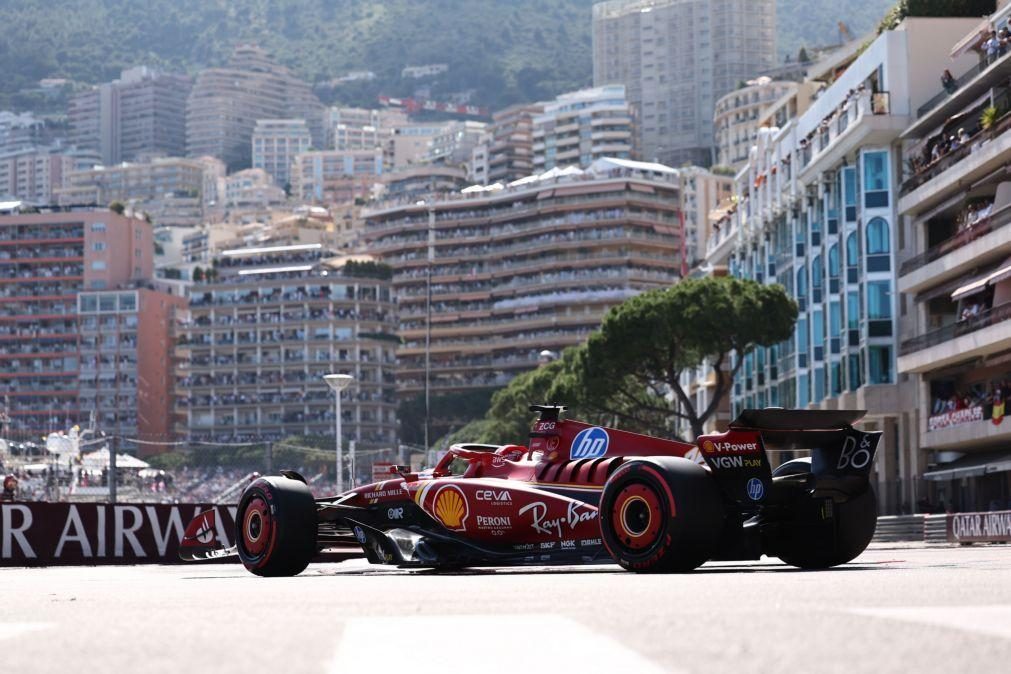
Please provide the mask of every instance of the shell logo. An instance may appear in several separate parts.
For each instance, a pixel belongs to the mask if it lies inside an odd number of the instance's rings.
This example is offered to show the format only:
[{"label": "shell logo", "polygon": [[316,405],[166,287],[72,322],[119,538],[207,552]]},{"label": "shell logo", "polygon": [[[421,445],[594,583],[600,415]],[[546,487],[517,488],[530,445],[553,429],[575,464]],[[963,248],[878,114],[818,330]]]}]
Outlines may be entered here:
[{"label": "shell logo", "polygon": [[450,485],[442,487],[436,494],[433,504],[433,510],[436,517],[447,529],[454,531],[465,531],[465,523],[469,513],[469,507],[465,496],[459,488]]},{"label": "shell logo", "polygon": [[715,446],[711,440],[705,440],[703,443],[703,450],[707,453],[713,453],[715,450]]}]

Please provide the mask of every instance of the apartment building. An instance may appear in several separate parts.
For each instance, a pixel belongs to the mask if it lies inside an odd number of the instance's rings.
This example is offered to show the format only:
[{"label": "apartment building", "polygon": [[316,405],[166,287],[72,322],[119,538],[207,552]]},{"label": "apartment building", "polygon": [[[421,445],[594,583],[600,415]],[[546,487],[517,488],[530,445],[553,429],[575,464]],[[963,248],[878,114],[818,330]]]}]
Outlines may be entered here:
[{"label": "apartment building", "polygon": [[714,267],[726,265],[732,275],[783,285],[798,303],[800,310],[794,337],[781,345],[748,353],[732,395],[733,413],[749,407],[773,406],[868,410],[863,428],[884,431],[874,471],[881,513],[907,512],[920,497],[915,477],[918,451],[911,382],[895,370],[902,307],[894,284],[899,250],[905,246],[898,224],[900,137],[917,108],[934,95],[934,76],[950,64],[949,53],[936,45],[952,43],[976,23],[972,20],[909,18],[895,30],[886,31],[867,47],[800,117],[779,128],[761,128],[747,166],[737,176],[737,203],[710,242],[707,261]]},{"label": "apartment building", "polygon": [[294,198],[316,204],[340,204],[354,202],[356,198],[366,198],[371,195],[373,186],[380,181],[384,172],[385,156],[381,147],[365,150],[305,152],[295,157],[291,174],[291,193]]},{"label": "apartment building", "polygon": [[299,119],[274,119],[270,120],[258,120],[254,129],[252,139],[252,169],[262,169],[270,175],[277,186],[283,187],[289,184],[291,165],[297,155],[309,151],[312,145],[312,138],[305,120]]},{"label": "apartment building", "polygon": [[258,120],[277,119],[305,119],[312,136],[314,147],[322,147],[325,140],[324,123],[324,109],[307,84],[298,79],[286,68],[279,65],[270,58],[266,51],[254,45],[238,45],[225,67],[207,69],[200,72],[187,101],[186,124],[186,145],[188,156],[195,157],[207,155],[223,160],[230,171],[245,169],[252,166],[252,136]]},{"label": "apartment building", "polygon": [[483,178],[483,184],[506,183],[531,175],[535,172],[533,146],[534,117],[544,112],[544,104],[516,104],[493,114],[493,121],[488,131],[489,135],[487,143],[487,170]]},{"label": "apartment building", "polygon": [[688,165],[710,166],[716,144],[712,126],[716,100],[776,65],[776,0],[613,0],[593,5],[593,85],[623,84],[637,121],[635,145],[642,158],[675,166]]},{"label": "apartment building", "polygon": [[[678,174],[667,167],[617,159],[601,159],[586,172],[575,169],[563,175],[534,176],[501,190],[471,190],[419,203],[412,201],[365,211],[365,237],[368,251],[393,267],[401,334],[398,389],[404,399],[419,395],[424,389],[426,352],[431,355],[430,389],[437,394],[481,393],[503,386],[516,375],[537,366],[543,350],[556,352],[585,340],[610,308],[645,290],[667,286],[678,279],[681,251]],[[431,346],[426,351],[427,284],[431,278]]]},{"label": "apartment building", "polygon": [[181,156],[185,155],[186,123],[186,102],[192,86],[191,80],[185,76],[159,72],[145,66],[123,70],[119,79],[96,86],[73,97],[68,106],[68,119],[70,127],[70,142],[77,147],[98,152],[103,164],[115,164],[125,161],[145,161],[157,156]]},{"label": "apartment building", "polygon": [[471,121],[452,121],[445,124],[442,129],[429,140],[427,148],[421,159],[423,163],[437,164],[455,167],[466,168],[471,161],[474,149],[483,141],[487,131],[487,124],[483,122]]},{"label": "apartment building", "polygon": [[322,378],[329,373],[351,374],[356,380],[343,394],[342,413],[344,441],[354,440],[360,448],[393,446],[396,441],[395,369],[396,321],[389,280],[348,275],[341,259],[331,261],[332,253],[318,243],[229,249],[219,253],[213,266],[218,277],[189,287],[189,310],[177,313],[175,359],[176,394],[175,427],[177,433],[195,440],[277,439],[294,435],[334,435],[334,395]]},{"label": "apartment building", "polygon": [[153,442],[160,442],[171,439],[172,397],[173,386],[169,332],[173,310],[185,308],[185,298],[143,287],[125,288],[117,290],[83,292],[77,295],[80,371],[78,381],[78,403],[83,415],[94,412],[97,426],[104,433],[126,439],[119,447],[136,448],[141,455],[157,453],[157,445],[131,444],[128,439]]},{"label": "apartment building", "polygon": [[989,60],[982,46],[986,30],[1008,28],[1011,6],[1006,5],[981,26],[975,20],[965,27],[963,38],[936,42],[935,50],[958,59],[948,65],[956,84],[945,89],[935,78],[933,96],[917,108],[915,122],[902,134],[905,144],[902,165],[905,169],[897,197],[903,255],[898,262],[898,289],[903,309],[902,339],[899,345],[898,369],[913,382],[913,402],[908,413],[919,432],[919,452],[911,458],[913,469],[926,480],[921,493],[931,507],[973,511],[1011,508],[1011,455],[1007,450],[1011,427],[1004,426],[1006,401],[1011,394],[1011,229],[1011,183],[1005,170],[1011,159],[1011,59],[1006,54]]},{"label": "apartment building", "polygon": [[56,190],[64,186],[66,178],[74,171],[82,168],[80,157],[69,154],[53,152],[49,150],[30,148],[0,155],[0,195],[13,196],[24,202],[36,205],[48,205],[53,203]]},{"label": "apartment building", "polygon": [[718,99],[715,106],[714,125],[717,163],[738,170],[747,163],[750,149],[756,138],[762,113],[783,97],[789,95],[799,89],[800,85],[795,82],[773,80],[768,77],[760,77],[750,81],[746,85]]},{"label": "apartment building", "polygon": [[41,432],[65,429],[88,418],[90,409],[81,404],[81,324],[78,309],[79,293],[117,288],[150,278],[152,271],[153,239],[149,223],[98,210],[0,216],[0,362],[0,392],[9,415],[11,434],[20,438],[35,437]]},{"label": "apartment building", "polygon": [[408,124],[407,112],[396,109],[370,109],[343,107],[332,107],[327,110],[327,141],[326,148],[340,151],[357,150],[370,150],[381,147],[392,155],[391,143],[395,128]]},{"label": "apartment building", "polygon": [[158,226],[195,226],[204,222],[205,210],[211,200],[206,192],[208,184],[220,176],[221,164],[213,159],[159,158],[147,163],[101,166],[71,173],[65,178],[63,187],[55,190],[57,201],[60,205],[106,205],[114,201],[119,201],[147,214]]},{"label": "apartment building", "polygon": [[576,166],[587,167],[599,158],[608,157],[627,159],[636,156],[634,145],[634,125],[632,109],[626,99],[624,85],[609,85],[564,94],[543,105],[543,112],[533,117],[532,143],[534,172],[540,172],[557,167]]}]

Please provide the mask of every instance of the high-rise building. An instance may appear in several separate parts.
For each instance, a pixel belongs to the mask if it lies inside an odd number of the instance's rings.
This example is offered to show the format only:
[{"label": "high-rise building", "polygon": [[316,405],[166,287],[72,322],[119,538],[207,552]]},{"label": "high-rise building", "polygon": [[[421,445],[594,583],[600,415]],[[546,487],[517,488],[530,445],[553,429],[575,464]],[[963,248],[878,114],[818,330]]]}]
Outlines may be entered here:
[{"label": "high-rise building", "polygon": [[990,63],[981,46],[989,30],[1002,30],[1011,20],[1011,5],[1005,4],[981,29],[976,20],[966,23],[962,40],[936,38],[932,44],[939,52],[959,54],[959,59],[947,64],[958,85],[946,88],[923,73],[932,96],[915,109],[916,119],[903,134],[905,154],[893,165],[905,167],[896,196],[901,221],[896,224],[900,249],[897,286],[901,320],[897,370],[914,383],[910,404],[901,408],[919,434],[914,453],[903,457],[913,478],[924,478],[909,497],[918,510],[979,511],[1007,509],[1011,495],[1011,464],[1008,452],[1011,429],[1005,418],[1011,396],[1011,226],[1011,187],[1006,168],[1011,160],[1011,107],[1006,78],[1011,56],[998,54]]},{"label": "high-rise building", "polygon": [[124,439],[118,446],[137,449],[141,455],[155,453],[150,445],[129,442],[133,437],[142,441],[159,442],[171,439],[172,430],[173,386],[170,336],[169,331],[174,310],[185,308],[185,298],[143,287],[83,292],[78,295],[77,309],[80,335],[80,365],[78,402],[82,415],[94,414],[97,427],[107,435]]},{"label": "high-rise building", "polygon": [[518,104],[495,113],[489,131],[487,154],[487,174],[482,181],[488,184],[499,182],[504,184],[534,174],[533,137],[534,117],[544,112],[544,104]]},{"label": "high-rise building", "polygon": [[312,138],[305,120],[297,119],[285,119],[283,120],[258,120],[252,136],[252,165],[254,169],[263,169],[271,176],[275,184],[282,187],[289,184],[291,166],[297,154],[308,152],[312,144]]},{"label": "high-rise building", "polygon": [[749,81],[746,85],[720,98],[716,103],[714,118],[716,153],[716,163],[723,166],[739,169],[747,163],[750,149],[756,139],[762,113],[783,97],[796,92],[800,87],[799,83],[788,81],[775,81],[765,76]]},{"label": "high-rise building", "polygon": [[318,204],[340,204],[352,202],[357,198],[365,198],[371,194],[373,186],[380,181],[384,171],[384,153],[380,147],[368,150],[306,152],[295,157],[291,175],[291,194],[297,199]]},{"label": "high-rise building", "polygon": [[[413,201],[374,208],[365,213],[368,250],[393,267],[401,334],[398,387],[402,397],[415,397],[425,389],[426,351],[431,357],[431,391],[438,393],[476,393],[500,387],[519,373],[537,367],[544,350],[556,353],[587,338],[610,308],[645,290],[668,286],[679,278],[681,247],[678,172],[670,168],[626,160],[601,159],[584,173],[577,169],[542,181],[532,176],[522,184],[498,190],[476,190],[424,202]],[[431,273],[431,347],[426,350],[426,327],[429,307],[427,282]]]},{"label": "high-rise building", "polygon": [[52,204],[55,191],[64,186],[66,177],[80,166],[76,157],[67,154],[53,153],[47,150],[26,149],[5,154],[0,154],[0,195],[10,195],[30,204],[41,205]]},{"label": "high-rise building", "polygon": [[636,147],[643,159],[674,165],[711,165],[714,146],[713,117],[716,100],[776,64],[775,0],[610,0],[593,6],[593,85],[625,84],[628,100],[635,111],[637,124]]},{"label": "high-rise building", "polygon": [[152,271],[153,241],[150,223],[104,211],[78,211],[0,216],[0,361],[0,386],[13,432],[36,437],[39,431],[66,430],[70,425],[88,420],[89,412],[78,399],[81,391],[81,328],[78,310],[79,294],[85,291],[113,289],[151,278]]},{"label": "high-rise building", "polygon": [[231,171],[251,167],[251,140],[258,120],[275,119],[304,119],[308,125],[315,147],[323,147],[325,136],[323,125],[324,109],[307,84],[297,78],[286,68],[275,63],[262,48],[252,45],[239,45],[225,67],[205,69],[199,73],[188,100],[186,118],[186,145],[189,156],[208,155],[223,160]]},{"label": "high-rise building", "polygon": [[158,156],[183,156],[185,152],[185,137],[186,103],[192,84],[188,77],[158,72],[142,66],[123,71],[119,80],[99,85],[72,98],[69,106],[70,142],[80,148],[98,152],[104,165],[115,164],[124,161],[145,161]]},{"label": "high-rise building", "polygon": [[632,109],[626,99],[624,85],[608,85],[559,95],[554,101],[543,104],[543,111],[533,117],[532,142],[534,172],[540,172],[557,167],[576,166],[587,167],[599,158],[606,157],[627,159],[634,157],[634,119]]},{"label": "high-rise building", "polygon": [[748,165],[739,173],[734,210],[710,243],[708,263],[715,268],[727,266],[733,276],[782,285],[798,303],[799,315],[793,337],[781,344],[747,353],[732,392],[732,410],[767,407],[868,410],[861,427],[884,432],[872,474],[882,513],[896,513],[920,499],[911,466],[916,465],[916,421],[910,413],[915,385],[895,370],[902,306],[896,289],[897,251],[906,245],[898,225],[901,167],[901,136],[911,115],[936,93],[933,75],[951,65],[950,49],[937,46],[951,44],[979,21],[967,19],[907,18],[898,29],[885,31],[844,69],[803,115],[780,128],[760,128]]},{"label": "high-rise building", "polygon": [[334,435],[334,395],[322,378],[326,373],[352,374],[355,382],[344,392],[342,409],[344,441],[355,440],[359,448],[393,447],[396,441],[395,359],[396,321],[389,280],[345,274],[342,261],[327,262],[334,255],[319,243],[239,248],[220,252],[214,266],[218,276],[211,283],[198,283],[189,288],[189,310],[177,313],[176,336],[176,431],[192,439],[227,441],[231,439],[277,439],[294,435]]}]

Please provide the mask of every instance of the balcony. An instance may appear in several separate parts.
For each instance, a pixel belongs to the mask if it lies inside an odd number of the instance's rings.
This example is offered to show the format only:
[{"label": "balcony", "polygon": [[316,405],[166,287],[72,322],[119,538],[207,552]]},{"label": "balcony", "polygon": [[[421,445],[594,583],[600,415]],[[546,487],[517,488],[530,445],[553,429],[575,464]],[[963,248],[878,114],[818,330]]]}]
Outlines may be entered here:
[{"label": "balcony", "polygon": [[903,262],[900,267],[900,277],[907,275],[936,260],[973,242],[980,238],[998,230],[1011,222],[1011,204],[1007,204],[999,210],[971,227],[960,232],[951,238]]},{"label": "balcony", "polygon": [[921,373],[1007,349],[1011,343],[1011,301],[984,311],[979,315],[903,341],[899,349],[898,370],[904,373],[912,372]]}]

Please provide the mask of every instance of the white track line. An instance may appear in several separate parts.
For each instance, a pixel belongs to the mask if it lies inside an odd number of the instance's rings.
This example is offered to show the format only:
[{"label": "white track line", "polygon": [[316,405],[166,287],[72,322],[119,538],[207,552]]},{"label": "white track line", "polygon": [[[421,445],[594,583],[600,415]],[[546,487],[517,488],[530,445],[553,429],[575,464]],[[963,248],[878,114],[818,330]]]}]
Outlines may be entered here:
[{"label": "white track line", "polygon": [[20,637],[28,633],[38,631],[49,629],[55,626],[53,623],[35,623],[26,622],[22,623],[0,623],[0,640]]},{"label": "white track line", "polygon": [[[557,615],[455,615],[451,616],[433,616],[353,618],[347,621],[337,653],[327,668],[327,672],[338,674],[374,669],[379,663],[402,657],[403,668],[413,674],[445,674],[466,668],[484,674],[527,674],[569,672],[577,671],[581,674],[632,672],[639,674],[657,674],[667,671],[609,637],[596,632],[572,619]],[[410,643],[424,643],[423,647],[404,650]]]},{"label": "white track line", "polygon": [[848,611],[856,614],[948,628],[1011,639],[1011,605],[979,605],[975,606],[936,606],[859,608]]}]

